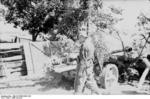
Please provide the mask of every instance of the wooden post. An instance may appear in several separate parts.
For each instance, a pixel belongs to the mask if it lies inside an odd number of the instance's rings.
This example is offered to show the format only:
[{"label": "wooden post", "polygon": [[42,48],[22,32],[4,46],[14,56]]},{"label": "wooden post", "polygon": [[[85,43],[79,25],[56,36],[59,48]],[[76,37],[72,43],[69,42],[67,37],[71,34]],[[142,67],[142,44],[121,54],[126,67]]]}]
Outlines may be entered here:
[{"label": "wooden post", "polygon": [[25,43],[23,44],[24,48],[25,60],[27,66],[27,70],[28,74],[27,72],[28,76],[33,76],[34,75],[33,71],[33,67],[34,68],[32,63],[33,63],[31,55],[31,52],[30,47],[31,47],[29,43]]}]

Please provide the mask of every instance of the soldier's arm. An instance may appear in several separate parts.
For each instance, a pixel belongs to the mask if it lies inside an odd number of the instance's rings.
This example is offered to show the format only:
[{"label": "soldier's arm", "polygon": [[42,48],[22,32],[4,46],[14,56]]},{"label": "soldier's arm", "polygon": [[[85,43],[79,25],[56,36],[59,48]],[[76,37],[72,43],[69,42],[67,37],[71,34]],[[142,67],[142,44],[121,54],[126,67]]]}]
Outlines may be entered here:
[{"label": "soldier's arm", "polygon": [[89,58],[89,50],[85,45],[83,48],[82,54],[84,59],[88,60]]}]

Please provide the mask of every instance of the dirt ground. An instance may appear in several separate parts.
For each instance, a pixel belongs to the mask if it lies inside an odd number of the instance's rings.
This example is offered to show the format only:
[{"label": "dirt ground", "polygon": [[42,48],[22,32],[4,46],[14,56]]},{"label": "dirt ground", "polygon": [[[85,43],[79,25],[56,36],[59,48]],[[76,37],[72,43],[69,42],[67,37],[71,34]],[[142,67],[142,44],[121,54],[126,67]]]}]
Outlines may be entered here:
[{"label": "dirt ground", "polygon": [[[21,94],[34,95],[38,94],[39,95],[71,95],[73,94],[73,90],[68,90],[61,88],[51,88],[51,89],[40,87],[42,86],[35,86],[33,87],[25,87],[15,88],[11,88],[1,89],[0,92],[1,95],[10,94]],[[111,91],[105,91],[103,90],[105,89],[101,89],[105,92],[103,92],[102,95],[150,95],[150,93],[149,93],[145,91],[139,91],[135,88],[127,85],[125,86],[120,86],[116,89]],[[91,92],[87,90],[84,93],[85,95],[89,95],[90,93]]]},{"label": "dirt ground", "polygon": [[[73,88],[73,82],[69,81],[65,79],[62,80],[61,78],[62,76],[58,74],[53,74],[56,76],[54,77],[48,77],[48,76],[44,78],[36,80],[33,80],[17,81],[9,83],[7,87],[3,87],[4,83],[0,83],[0,93],[1,95],[6,94],[17,94],[38,95],[36,94],[41,95],[72,95],[74,91]],[[118,84],[118,86],[110,90],[103,89],[99,89],[102,91],[102,95],[150,95],[150,86],[149,84],[145,84],[141,89],[134,87],[137,85],[127,84]],[[91,93],[87,88],[83,94],[86,95],[92,94]]]}]

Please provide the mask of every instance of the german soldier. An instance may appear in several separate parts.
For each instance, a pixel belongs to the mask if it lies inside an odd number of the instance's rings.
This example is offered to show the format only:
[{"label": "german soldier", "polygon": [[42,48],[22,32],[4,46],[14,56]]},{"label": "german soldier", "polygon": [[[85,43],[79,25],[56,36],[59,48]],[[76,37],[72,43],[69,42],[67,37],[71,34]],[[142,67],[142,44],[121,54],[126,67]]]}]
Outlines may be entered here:
[{"label": "german soldier", "polygon": [[81,45],[80,52],[78,58],[77,71],[76,77],[75,80],[75,86],[74,84],[75,90],[75,94],[82,94],[84,90],[85,86],[86,87],[91,90],[91,92],[96,94],[100,94],[100,91],[94,78],[94,73],[93,69],[94,65],[93,63],[94,59],[94,55],[95,49],[92,39],[91,35],[90,37],[88,37],[86,32],[81,32],[79,36],[80,43]]}]

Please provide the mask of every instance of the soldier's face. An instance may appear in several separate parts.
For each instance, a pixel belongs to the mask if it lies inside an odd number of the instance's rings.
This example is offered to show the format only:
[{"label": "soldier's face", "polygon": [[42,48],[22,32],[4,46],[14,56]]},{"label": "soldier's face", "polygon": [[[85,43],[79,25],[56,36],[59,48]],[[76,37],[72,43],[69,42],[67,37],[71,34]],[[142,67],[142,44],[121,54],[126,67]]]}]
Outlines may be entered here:
[{"label": "soldier's face", "polygon": [[80,37],[79,35],[79,42],[80,44],[84,43],[85,39],[87,38],[81,35]]},{"label": "soldier's face", "polygon": [[[79,29],[79,42],[82,43],[85,41],[86,37],[84,36],[82,36],[87,34],[87,30],[85,26],[81,26]],[[81,35],[82,34],[84,35]]]}]

